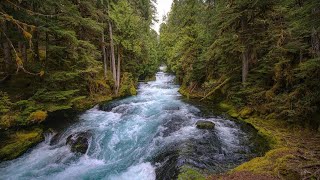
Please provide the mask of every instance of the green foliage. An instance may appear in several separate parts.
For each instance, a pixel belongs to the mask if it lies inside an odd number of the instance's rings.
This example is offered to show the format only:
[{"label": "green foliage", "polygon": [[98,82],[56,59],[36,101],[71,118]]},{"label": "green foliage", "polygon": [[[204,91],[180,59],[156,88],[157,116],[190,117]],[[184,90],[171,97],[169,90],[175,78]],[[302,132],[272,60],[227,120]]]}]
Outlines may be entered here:
[{"label": "green foliage", "polygon": [[11,101],[8,94],[4,92],[0,91],[0,114],[3,114],[9,112],[13,103]]},{"label": "green foliage", "polygon": [[[44,118],[44,113],[38,112],[50,112],[73,108],[78,108],[82,110],[102,101],[110,100],[114,95],[115,83],[112,74],[109,59],[107,56],[107,72],[104,71],[102,44],[105,48],[109,57],[111,48],[109,32],[109,21],[112,26],[115,51],[116,56],[120,53],[121,61],[120,72],[128,72],[121,74],[121,94],[126,95],[136,94],[135,86],[138,78],[143,79],[154,74],[159,66],[157,33],[149,28],[155,15],[155,9],[152,0],[129,1],[123,0],[118,1],[106,0],[86,0],[80,1],[58,0],[29,1],[24,0],[20,1],[5,1],[0,3],[1,10],[0,23],[7,26],[1,26],[1,44],[7,42],[4,33],[16,48],[9,47],[12,55],[8,61],[1,45],[0,56],[0,79],[9,74],[13,75],[0,86],[0,113],[1,117],[0,126],[4,128],[15,126],[26,126],[34,123],[34,119],[41,122]],[[10,61],[19,58],[19,63],[24,65],[26,72],[20,71],[16,75],[16,65]],[[16,50],[17,54],[13,54]]]},{"label": "green foliage", "polygon": [[[174,72],[181,83],[184,94],[199,94],[195,91],[203,92],[204,96],[216,87],[220,87],[224,79],[230,78],[229,82],[223,85],[219,91],[211,94],[212,98],[222,98],[232,102],[239,107],[249,106],[262,116],[269,117],[269,115],[289,121],[302,124],[317,120],[310,119],[310,115],[319,112],[320,88],[317,81],[320,77],[319,71],[320,67],[319,59],[320,53],[320,22],[317,17],[320,12],[320,4],[318,0],[304,1],[287,0],[283,1],[267,1],[259,0],[254,3],[250,0],[220,1],[174,1],[172,8],[165,23],[161,25],[160,46],[162,50],[159,54],[161,58],[166,60],[170,70]],[[244,72],[244,58],[249,63],[248,75],[245,83],[240,71]]]},{"label": "green foliage", "polygon": [[121,96],[125,96],[136,95],[137,93],[135,86],[135,82],[133,78],[132,74],[126,72],[124,73],[123,74],[121,80],[122,83],[120,87],[119,94]]}]

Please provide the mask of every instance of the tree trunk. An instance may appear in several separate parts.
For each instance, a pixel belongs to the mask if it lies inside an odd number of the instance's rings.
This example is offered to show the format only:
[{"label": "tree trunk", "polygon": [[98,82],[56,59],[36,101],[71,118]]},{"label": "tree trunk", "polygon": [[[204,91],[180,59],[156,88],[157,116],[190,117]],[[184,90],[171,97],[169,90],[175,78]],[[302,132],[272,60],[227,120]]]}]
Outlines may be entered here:
[{"label": "tree trunk", "polygon": [[316,30],[315,28],[312,29],[311,42],[312,50],[315,57],[320,57],[320,39],[319,34]]},{"label": "tree trunk", "polygon": [[[11,50],[9,43],[7,40],[8,39],[4,39],[3,47],[4,57],[5,67],[6,73],[9,73],[9,69],[11,62],[12,59]],[[5,34],[7,30],[7,24],[5,21],[3,24],[3,30]]]},{"label": "tree trunk", "polygon": [[104,32],[102,32],[101,43],[102,41],[102,54],[104,66],[104,77],[107,78],[107,57],[106,50],[105,41]]},{"label": "tree trunk", "polygon": [[[245,47],[245,49],[243,53],[242,54],[242,83],[244,84],[246,83],[249,69],[249,58],[250,52],[248,47],[247,42],[244,37],[243,39],[242,37],[242,42]],[[241,25],[242,31],[243,37],[244,35],[245,36],[247,32],[246,33],[248,25],[247,18],[243,16],[241,19]]]},{"label": "tree trunk", "polygon": [[49,62],[48,61],[49,49],[49,34],[46,30],[45,36],[46,40],[45,47],[46,45],[46,52],[45,63]]},{"label": "tree trunk", "polygon": [[35,36],[33,37],[34,39],[33,45],[34,49],[34,60],[39,62],[40,61],[39,50],[39,32],[36,28],[33,35]]},{"label": "tree trunk", "polygon": [[242,53],[242,82],[243,84],[246,83],[249,69],[249,52],[247,48],[246,48],[245,52]]},{"label": "tree trunk", "polygon": [[116,89],[116,94],[118,94],[120,86],[120,78],[121,74],[120,70],[121,62],[121,48],[119,44],[118,49],[118,61],[117,70],[117,74]]},{"label": "tree trunk", "polygon": [[22,56],[22,50],[23,52],[22,48],[22,44],[23,44],[20,40],[18,43],[18,49],[21,56]]},{"label": "tree trunk", "polygon": [[[112,26],[109,20],[109,28],[110,42],[111,52],[110,50],[111,56],[112,68],[113,78],[115,83],[115,87],[116,87],[116,83],[117,79],[116,75],[116,71],[115,56],[114,46],[113,37]],[[116,93],[116,88],[115,91]]]},{"label": "tree trunk", "polygon": [[3,44],[4,58],[5,66],[7,74],[9,72],[9,68],[12,58],[11,54],[11,50],[8,42],[5,41]]},{"label": "tree trunk", "polygon": [[27,53],[27,47],[26,43],[23,43],[22,57],[25,62],[27,62],[28,58]]}]

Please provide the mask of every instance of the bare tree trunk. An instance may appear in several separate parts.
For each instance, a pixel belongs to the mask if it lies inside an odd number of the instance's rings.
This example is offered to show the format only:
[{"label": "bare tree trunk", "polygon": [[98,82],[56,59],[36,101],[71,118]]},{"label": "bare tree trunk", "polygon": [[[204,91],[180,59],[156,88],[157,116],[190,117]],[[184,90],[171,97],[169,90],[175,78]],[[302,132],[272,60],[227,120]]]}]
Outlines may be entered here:
[{"label": "bare tree trunk", "polygon": [[[245,40],[245,36],[242,41],[243,45],[244,43],[245,48],[244,52],[242,54],[242,83],[245,84],[247,80],[249,68],[249,58],[250,52],[246,41]],[[242,17],[241,20],[242,33],[245,34],[246,34],[248,24],[247,19],[246,17]]]},{"label": "bare tree trunk", "polygon": [[102,32],[102,38],[101,36],[102,40],[101,38],[102,42],[101,40],[102,44],[102,52],[104,67],[104,77],[107,78],[107,59],[106,48],[105,41],[104,32]]},{"label": "bare tree trunk", "polygon": [[[111,61],[112,57],[111,59],[111,53],[110,49],[112,48],[109,47],[107,48],[106,48],[108,52],[108,54],[107,52],[108,56],[110,70],[111,72],[112,63],[112,59]],[[108,50],[108,48],[109,48],[109,49]]]},{"label": "bare tree trunk", "polygon": [[118,59],[117,74],[116,89],[116,94],[118,94],[120,86],[120,78],[121,74],[120,70],[121,62],[121,48],[119,44],[118,49]]},{"label": "bare tree trunk", "polygon": [[[113,37],[112,26],[109,20],[109,32],[110,38],[111,56],[112,68],[113,78],[115,82],[115,86],[116,88],[117,76],[116,71],[115,56],[114,46]],[[115,92],[116,94],[116,90],[115,88]]]},{"label": "bare tree trunk", "polygon": [[247,48],[246,48],[245,52],[242,53],[242,82],[243,84],[246,83],[248,75],[249,67],[249,52]]}]

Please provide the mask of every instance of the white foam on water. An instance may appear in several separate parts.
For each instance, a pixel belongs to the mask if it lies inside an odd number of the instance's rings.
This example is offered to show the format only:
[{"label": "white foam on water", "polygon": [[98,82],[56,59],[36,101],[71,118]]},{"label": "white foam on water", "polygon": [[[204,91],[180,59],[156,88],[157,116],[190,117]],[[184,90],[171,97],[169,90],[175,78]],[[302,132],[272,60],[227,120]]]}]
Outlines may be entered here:
[{"label": "white foam on water", "polygon": [[[51,146],[49,142],[53,137],[54,134],[46,134],[46,142],[41,143],[30,151],[18,159],[0,164],[0,179],[60,179],[64,180],[79,179],[98,179],[133,180],[152,180],[156,178],[155,167],[149,162],[151,157],[170,144],[189,140],[200,139],[205,133],[195,127],[196,121],[202,119],[196,115],[201,110],[180,100],[178,90],[178,86],[174,84],[174,76],[162,72],[156,73],[156,80],[139,85],[139,95],[116,101],[114,107],[109,112],[100,110],[97,106],[87,111],[79,117],[79,122],[77,122],[67,129],[59,134],[58,143]],[[217,133],[224,149],[229,150],[236,149],[239,145],[239,136],[243,135],[235,124],[231,121],[215,118],[205,119],[216,123],[215,133]],[[75,133],[88,132],[92,135],[87,154],[82,156],[75,155],[66,144],[67,137]],[[166,67],[159,67],[163,71]]]},{"label": "white foam on water", "polygon": [[110,177],[111,180],[155,180],[156,178],[155,167],[152,166],[151,163],[147,162],[148,163],[144,163],[129,167],[128,170],[123,173],[122,173],[119,175],[115,175]]}]

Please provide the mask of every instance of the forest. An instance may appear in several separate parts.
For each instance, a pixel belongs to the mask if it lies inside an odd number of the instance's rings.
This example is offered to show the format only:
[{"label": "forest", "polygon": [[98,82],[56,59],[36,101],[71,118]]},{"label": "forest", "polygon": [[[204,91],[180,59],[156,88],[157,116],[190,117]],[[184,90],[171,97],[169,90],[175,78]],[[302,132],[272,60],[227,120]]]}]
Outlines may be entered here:
[{"label": "forest", "polygon": [[316,0],[300,1],[293,0],[279,1],[274,0],[268,1],[259,0],[255,1],[246,0],[232,1],[196,1],[186,0],[184,1],[174,1],[172,10],[168,16],[168,22],[161,26],[160,40],[161,58],[166,60],[170,70],[176,74],[182,86],[182,91],[188,94],[192,94],[203,99],[211,98],[216,100],[220,98],[228,101],[239,107],[248,107],[247,111],[253,111],[265,118],[275,118],[298,124],[309,125],[314,128],[320,126],[320,118],[309,118],[319,114],[319,90],[318,81],[320,77],[320,38],[319,34],[320,22],[319,16],[320,12],[320,2]]},{"label": "forest", "polygon": [[[65,179],[71,177],[77,179],[133,179],[132,173],[139,179],[320,179],[320,171],[320,0],[173,0],[170,11],[161,20],[157,19],[157,5],[161,0],[1,0],[0,5],[0,160],[0,178],[27,179],[38,178]],[[64,162],[58,160],[53,163],[46,158],[48,165],[57,164],[62,168],[51,171],[43,170],[42,174],[26,169],[14,175],[9,173],[15,167],[11,164],[19,164],[24,167],[22,160],[29,160],[40,147],[61,148],[69,145],[73,157]],[[89,128],[75,121],[73,125],[67,125],[63,118],[56,120],[56,114],[75,113],[77,119],[93,119]],[[82,160],[80,153],[99,160],[103,159],[105,171],[93,168],[91,173],[85,171],[88,159]],[[211,123],[216,138],[212,138],[207,127],[189,130],[186,135],[184,130],[205,121]],[[198,115],[188,104],[198,107],[204,106],[218,116]],[[63,130],[48,126],[48,119],[55,119],[55,124],[64,124]],[[99,127],[111,121],[116,124],[105,128],[102,136]],[[79,167],[83,172],[70,172],[75,176],[68,176],[69,168]],[[159,139],[168,139],[173,136],[177,141],[162,143]],[[157,22],[161,22],[159,33],[151,27]],[[230,144],[224,145],[225,139],[232,139]],[[227,131],[228,138],[222,132],[229,128],[235,128]],[[220,117],[226,118],[227,122],[220,122]],[[40,158],[39,164],[46,162]],[[105,121],[100,122],[101,115]],[[179,87],[175,93],[177,83]]]},{"label": "forest", "polygon": [[0,106],[1,120],[0,125],[2,129],[18,126],[26,126],[43,121],[49,112],[72,108],[84,109],[96,103],[108,100],[113,97],[132,95],[136,93],[135,85],[138,81],[152,77],[159,65],[157,51],[157,33],[149,28],[154,16],[155,10],[149,0],[134,1],[130,2],[123,0],[116,3],[108,0],[97,1],[63,0],[56,1],[46,0],[21,1],[5,0],[0,4],[1,42],[1,99]]}]

